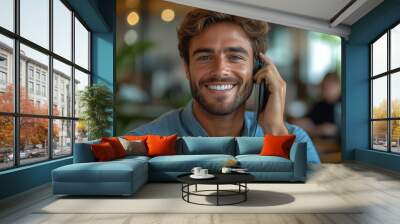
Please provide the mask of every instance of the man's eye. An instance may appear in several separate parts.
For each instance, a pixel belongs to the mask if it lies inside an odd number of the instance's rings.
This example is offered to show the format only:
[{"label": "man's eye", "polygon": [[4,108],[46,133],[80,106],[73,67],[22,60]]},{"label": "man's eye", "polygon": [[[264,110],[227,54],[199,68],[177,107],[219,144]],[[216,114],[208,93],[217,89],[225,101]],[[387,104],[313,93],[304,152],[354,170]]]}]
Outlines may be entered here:
[{"label": "man's eye", "polygon": [[210,56],[208,55],[202,55],[204,56],[200,56],[196,59],[202,61],[209,60],[210,58]]},{"label": "man's eye", "polygon": [[243,57],[239,55],[231,55],[227,58],[230,58],[228,59],[234,61],[243,60]]}]

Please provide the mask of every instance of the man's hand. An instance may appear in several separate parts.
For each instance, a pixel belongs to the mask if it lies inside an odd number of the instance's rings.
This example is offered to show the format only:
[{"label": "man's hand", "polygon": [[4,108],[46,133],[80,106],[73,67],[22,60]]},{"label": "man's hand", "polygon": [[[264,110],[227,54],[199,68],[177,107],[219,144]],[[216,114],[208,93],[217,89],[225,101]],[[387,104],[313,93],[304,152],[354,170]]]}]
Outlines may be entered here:
[{"label": "man's hand", "polygon": [[259,84],[264,81],[269,92],[270,92],[267,104],[263,110],[259,115],[259,123],[262,127],[264,131],[264,134],[283,135],[287,135],[288,131],[284,124],[284,110],[285,106],[286,86],[286,82],[283,80],[276,67],[272,62],[271,59],[261,53],[260,52],[259,57],[264,63],[266,65],[256,73],[253,79]]}]

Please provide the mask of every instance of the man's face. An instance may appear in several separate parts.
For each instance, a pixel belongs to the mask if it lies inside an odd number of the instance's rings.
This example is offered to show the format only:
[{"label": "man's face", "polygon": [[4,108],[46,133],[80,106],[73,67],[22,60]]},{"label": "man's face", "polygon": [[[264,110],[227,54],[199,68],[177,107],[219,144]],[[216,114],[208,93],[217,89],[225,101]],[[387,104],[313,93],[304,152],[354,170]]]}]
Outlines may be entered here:
[{"label": "man's face", "polygon": [[242,106],[251,94],[253,85],[252,75],[253,63],[253,52],[250,41],[240,26],[232,23],[223,22],[212,25],[206,29],[199,35],[192,38],[189,47],[189,66],[186,64],[186,71],[190,84],[193,98],[209,113],[217,115],[226,115],[235,111]]}]

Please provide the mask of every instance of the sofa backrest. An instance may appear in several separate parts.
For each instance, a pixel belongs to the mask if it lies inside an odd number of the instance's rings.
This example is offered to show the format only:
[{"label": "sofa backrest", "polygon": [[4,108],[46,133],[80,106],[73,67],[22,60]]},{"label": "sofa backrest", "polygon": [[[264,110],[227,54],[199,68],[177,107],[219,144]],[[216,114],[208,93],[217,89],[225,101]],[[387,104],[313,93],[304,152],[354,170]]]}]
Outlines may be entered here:
[{"label": "sofa backrest", "polygon": [[237,137],[235,138],[236,142],[236,152],[235,150],[236,155],[251,154],[259,154],[263,146],[264,141],[264,137]]},{"label": "sofa backrest", "polygon": [[74,163],[95,162],[96,160],[92,151],[91,150],[91,144],[96,144],[100,143],[100,142],[99,138],[98,140],[89,141],[80,143],[75,143],[74,147],[73,158],[73,163]]},{"label": "sofa backrest", "polygon": [[[176,147],[178,155],[186,154],[190,155],[203,154],[224,154],[233,156],[247,154],[259,154],[263,146],[264,141],[264,137],[178,137]],[[74,149],[74,163],[89,162],[94,162],[95,158],[90,148],[90,144],[95,144],[101,142],[98,140],[97,140],[80,143],[76,143]],[[292,147],[297,147],[296,142]]]},{"label": "sofa backrest", "polygon": [[234,137],[181,137],[177,142],[177,154],[188,154],[192,155],[197,154],[220,154],[235,155],[235,141]]}]

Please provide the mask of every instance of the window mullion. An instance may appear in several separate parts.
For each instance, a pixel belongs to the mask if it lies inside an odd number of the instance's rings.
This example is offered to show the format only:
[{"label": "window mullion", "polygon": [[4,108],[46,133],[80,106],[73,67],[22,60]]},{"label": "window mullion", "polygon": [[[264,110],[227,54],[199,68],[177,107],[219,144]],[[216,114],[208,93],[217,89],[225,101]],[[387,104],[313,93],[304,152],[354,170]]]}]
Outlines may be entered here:
[{"label": "window mullion", "polygon": [[[72,33],[71,31],[72,39],[71,37],[72,45],[71,53],[72,57],[72,62],[73,66],[71,68],[71,89],[72,93],[71,97],[72,102],[71,109],[71,117],[75,118],[75,23],[74,19],[75,17],[75,13],[76,12],[72,11],[71,19],[72,27]],[[72,155],[74,154],[75,136],[75,132],[76,120],[73,120],[71,126],[72,124],[71,137],[71,145]]]},{"label": "window mullion", "polygon": [[369,133],[370,131],[369,138],[370,138],[369,141],[370,149],[373,149],[373,140],[374,142],[373,135],[373,120],[372,122],[373,116],[373,102],[372,104],[373,98],[373,81],[372,77],[373,65],[373,47],[372,43],[369,47],[369,53],[370,51],[369,60],[369,91],[369,120],[370,118],[369,127]]},{"label": "window mullion", "polygon": [[[388,118],[392,118],[391,113],[391,73],[387,74],[387,96],[388,100],[387,106],[388,114]],[[390,28],[389,31],[387,33],[387,71],[391,70],[390,69]],[[388,120],[387,125],[388,144],[388,152],[391,152],[391,120]]]},{"label": "window mullion", "polygon": [[[14,42],[14,61],[13,65],[14,77],[14,110],[15,114],[19,114],[20,110],[20,104],[19,106],[20,96],[20,46],[19,39],[15,37]],[[19,139],[20,133],[20,119],[18,116],[14,116],[14,136],[13,134],[14,142],[14,166],[20,166],[19,144],[20,138]],[[19,14],[20,4],[20,0],[14,0],[14,30],[18,36],[20,32],[20,18]]]},{"label": "window mullion", "polygon": [[[48,120],[48,145],[49,159],[53,159],[53,137],[52,139],[53,131],[53,118],[52,120],[53,112],[53,92],[52,94],[53,86],[53,59],[52,55],[49,55],[49,62],[48,81],[49,85],[48,86],[49,109],[48,112],[50,117]],[[53,0],[49,0],[49,48],[50,52],[53,52]]]}]

